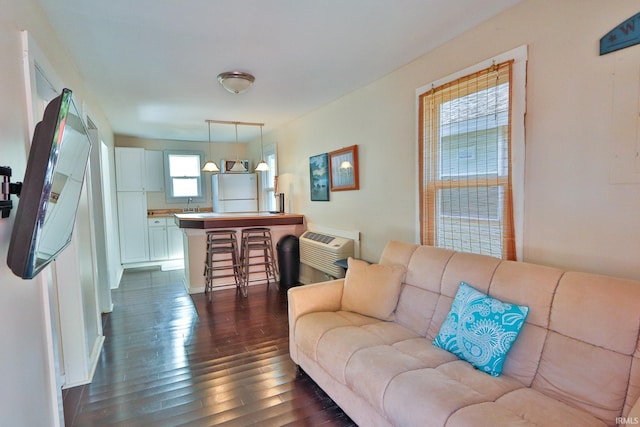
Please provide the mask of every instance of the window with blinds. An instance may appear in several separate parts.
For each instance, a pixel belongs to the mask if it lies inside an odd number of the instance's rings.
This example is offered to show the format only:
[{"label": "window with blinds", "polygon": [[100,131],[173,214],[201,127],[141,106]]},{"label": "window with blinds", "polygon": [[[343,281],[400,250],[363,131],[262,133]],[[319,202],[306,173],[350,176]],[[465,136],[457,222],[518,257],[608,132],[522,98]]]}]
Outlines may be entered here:
[{"label": "window with blinds", "polygon": [[511,75],[512,61],[507,61],[431,89],[419,96],[420,137],[420,215],[422,243],[454,250],[489,255],[505,259],[515,259],[515,248],[511,180]]}]

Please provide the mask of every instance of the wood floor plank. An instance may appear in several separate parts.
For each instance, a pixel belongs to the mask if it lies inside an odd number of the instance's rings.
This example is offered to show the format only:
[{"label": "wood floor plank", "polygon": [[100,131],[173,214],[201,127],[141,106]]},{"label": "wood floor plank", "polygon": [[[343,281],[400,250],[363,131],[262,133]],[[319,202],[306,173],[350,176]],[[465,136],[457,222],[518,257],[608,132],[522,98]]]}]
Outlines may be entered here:
[{"label": "wood floor plank", "polygon": [[211,304],[204,295],[188,295],[182,284],[182,271],[163,272],[158,269],[125,270],[120,287],[112,292],[115,310],[103,318],[105,342],[92,384],[64,391],[65,421],[66,427],[197,426],[283,426],[351,426],[355,425],[333,401],[305,374],[298,371],[289,357],[288,344],[287,300],[285,291],[263,285],[251,286],[248,299],[243,297],[234,290],[215,291]]}]

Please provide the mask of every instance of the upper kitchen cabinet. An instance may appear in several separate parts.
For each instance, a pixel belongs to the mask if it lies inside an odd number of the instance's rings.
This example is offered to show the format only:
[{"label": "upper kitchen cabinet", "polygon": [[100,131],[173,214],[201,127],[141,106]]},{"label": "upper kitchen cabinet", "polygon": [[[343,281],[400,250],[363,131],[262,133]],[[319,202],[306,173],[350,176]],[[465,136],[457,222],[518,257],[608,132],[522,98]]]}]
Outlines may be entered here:
[{"label": "upper kitchen cabinet", "polygon": [[128,191],[146,191],[146,160],[145,151],[143,148],[115,147],[116,176],[117,192]]},{"label": "upper kitchen cabinet", "polygon": [[145,150],[146,187],[146,191],[151,192],[164,192],[164,159],[162,151],[150,150]]},{"label": "upper kitchen cabinet", "polygon": [[155,150],[146,150],[142,148],[124,147],[115,147],[116,165],[116,171],[117,191],[131,191],[164,192],[164,165],[163,152]]}]

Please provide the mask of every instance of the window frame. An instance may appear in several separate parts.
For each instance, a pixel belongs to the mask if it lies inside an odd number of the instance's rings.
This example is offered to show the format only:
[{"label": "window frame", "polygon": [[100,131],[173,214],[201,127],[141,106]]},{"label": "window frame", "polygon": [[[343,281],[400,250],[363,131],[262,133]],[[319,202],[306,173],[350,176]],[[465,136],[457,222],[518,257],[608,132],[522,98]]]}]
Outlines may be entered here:
[{"label": "window frame", "polygon": [[264,159],[269,166],[269,171],[259,172],[260,186],[260,202],[261,210],[268,211],[275,211],[277,208],[275,198],[276,200],[275,194],[274,179],[269,179],[270,176],[277,177],[278,173],[277,163],[277,150],[275,144],[266,146],[263,149]]},{"label": "window frame", "polygon": [[[163,150],[164,168],[165,190],[165,198],[167,203],[182,203],[180,204],[189,203],[190,198],[192,203],[204,203],[206,200],[205,189],[206,187],[203,181],[203,173],[201,170],[204,160],[205,155],[203,151],[193,150]],[[187,196],[180,196],[178,197],[173,195],[173,184],[169,164],[169,157],[173,155],[180,156],[198,156],[199,171],[199,175],[188,176],[197,179],[198,195],[193,197]]]},{"label": "window frame", "polygon": [[425,176],[420,163],[420,157],[423,153],[421,102],[422,95],[431,89],[441,86],[490,67],[491,65],[508,61],[513,61],[512,67],[511,86],[512,95],[511,100],[511,183],[512,189],[513,223],[515,243],[515,255],[517,260],[522,260],[523,256],[524,216],[524,191],[525,137],[526,89],[526,70],[528,55],[526,44],[439,79],[421,87],[416,90],[416,184],[416,241],[420,243],[422,234],[421,212],[423,212],[425,202],[421,193]]}]

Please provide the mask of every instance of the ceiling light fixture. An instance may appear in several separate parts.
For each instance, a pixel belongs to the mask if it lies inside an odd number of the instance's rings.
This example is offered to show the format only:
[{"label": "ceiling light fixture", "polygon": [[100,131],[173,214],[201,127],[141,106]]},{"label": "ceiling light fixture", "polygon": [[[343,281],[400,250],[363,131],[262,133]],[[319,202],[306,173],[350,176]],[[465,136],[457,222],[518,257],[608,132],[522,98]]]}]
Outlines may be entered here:
[{"label": "ceiling light fixture", "polygon": [[[239,155],[237,147],[236,149],[236,160],[234,164],[230,170],[232,172],[247,172],[247,170],[239,159]],[[239,124],[235,123],[236,147],[238,144],[238,125]]]},{"label": "ceiling light fixture", "polygon": [[230,72],[224,72],[218,75],[217,78],[220,84],[229,92],[237,94],[245,92],[253,84],[255,80],[254,76],[248,73],[237,71],[232,71]]},{"label": "ceiling light fixture", "polygon": [[269,166],[268,165],[264,159],[263,140],[263,134],[262,130],[264,125],[260,125],[260,134],[261,154],[261,160],[256,167],[255,170],[260,172],[269,170]]},{"label": "ceiling light fixture", "polygon": [[[202,168],[203,173],[204,172],[218,172],[220,171],[217,165],[214,161],[210,160],[208,160],[204,165]],[[209,159],[211,159],[212,158],[211,153],[211,121],[209,120],[204,120],[208,123],[209,141]]]}]

